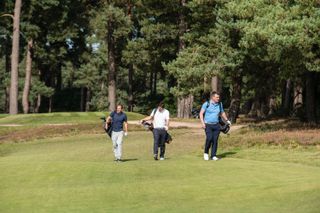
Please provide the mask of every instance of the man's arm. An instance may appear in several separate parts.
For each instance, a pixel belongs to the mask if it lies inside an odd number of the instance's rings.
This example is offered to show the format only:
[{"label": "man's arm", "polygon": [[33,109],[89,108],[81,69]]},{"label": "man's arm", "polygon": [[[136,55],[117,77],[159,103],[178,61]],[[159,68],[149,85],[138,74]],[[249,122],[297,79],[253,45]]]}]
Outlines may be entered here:
[{"label": "man's arm", "polygon": [[127,134],[128,130],[128,122],[126,120],[124,123],[124,130]]},{"label": "man's arm", "polygon": [[231,124],[231,123],[228,119],[225,112],[223,112],[222,111],[221,116],[230,126]]},{"label": "man's arm", "polygon": [[144,121],[152,120],[153,118],[153,116],[148,116],[144,118],[141,120],[141,122]]},{"label": "man's arm", "polygon": [[144,119],[140,120],[140,124],[141,123],[144,121],[146,121],[153,120],[155,112],[155,110],[153,110],[150,116],[145,117]]},{"label": "man's arm", "polygon": [[204,115],[205,110],[201,109],[199,114],[202,127],[203,128],[205,129]]}]

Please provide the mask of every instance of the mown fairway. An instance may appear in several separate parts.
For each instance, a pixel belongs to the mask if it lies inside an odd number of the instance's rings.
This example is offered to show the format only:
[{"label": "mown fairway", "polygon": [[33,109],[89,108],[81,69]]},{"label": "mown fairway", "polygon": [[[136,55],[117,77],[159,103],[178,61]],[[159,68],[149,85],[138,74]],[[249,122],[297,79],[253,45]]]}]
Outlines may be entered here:
[{"label": "mown fairway", "polygon": [[167,146],[167,161],[154,161],[151,154],[152,146],[151,132],[139,131],[130,132],[124,143],[124,163],[114,163],[110,140],[103,134],[78,133],[73,135],[59,136],[20,143],[5,142],[0,145],[0,212],[182,212],[319,212],[320,206],[320,163],[319,149],[315,147],[304,149],[289,149],[264,146],[244,147],[232,147],[223,145],[237,139],[230,137],[222,137],[219,153],[223,159],[217,162],[211,161],[207,162],[203,161],[201,148],[204,137],[198,130],[182,129],[171,130],[174,137],[174,143]]}]

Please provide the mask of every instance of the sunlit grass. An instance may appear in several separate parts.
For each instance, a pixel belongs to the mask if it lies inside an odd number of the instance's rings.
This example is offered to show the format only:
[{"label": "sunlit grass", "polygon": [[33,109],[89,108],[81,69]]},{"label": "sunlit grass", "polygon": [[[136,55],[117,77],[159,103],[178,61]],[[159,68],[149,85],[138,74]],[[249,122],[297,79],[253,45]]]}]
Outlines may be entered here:
[{"label": "sunlit grass", "polygon": [[[144,131],[130,132],[124,143],[124,163],[114,163],[110,140],[103,134],[84,134],[80,132],[76,135],[56,137],[31,141],[24,143],[5,143],[0,145],[0,212],[317,212],[319,208],[320,188],[320,179],[319,153],[315,147],[302,151],[268,147],[231,147],[224,143],[230,138],[222,135],[219,152],[222,160],[215,162],[202,160],[202,148],[204,136],[185,129],[171,130],[174,139],[173,143],[167,146],[167,161],[154,161],[152,157],[152,137],[151,132]],[[307,158],[314,163],[305,163]]]}]

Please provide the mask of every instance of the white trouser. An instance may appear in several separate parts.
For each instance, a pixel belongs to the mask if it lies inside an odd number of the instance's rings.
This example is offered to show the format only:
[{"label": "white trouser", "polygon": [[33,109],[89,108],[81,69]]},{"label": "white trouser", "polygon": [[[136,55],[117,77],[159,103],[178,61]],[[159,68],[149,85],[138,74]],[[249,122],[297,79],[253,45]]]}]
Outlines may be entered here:
[{"label": "white trouser", "polygon": [[124,132],[123,131],[117,132],[112,131],[112,136],[113,148],[114,154],[116,159],[121,159],[122,151],[122,144]]}]

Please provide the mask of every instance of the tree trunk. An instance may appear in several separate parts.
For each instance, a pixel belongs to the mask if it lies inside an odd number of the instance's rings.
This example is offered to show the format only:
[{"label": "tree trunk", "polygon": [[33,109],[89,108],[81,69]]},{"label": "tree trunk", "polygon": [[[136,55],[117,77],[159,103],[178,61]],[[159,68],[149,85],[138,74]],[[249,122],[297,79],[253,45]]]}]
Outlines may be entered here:
[{"label": "tree trunk", "polygon": [[113,35],[113,30],[114,32],[112,20],[108,20],[108,31],[107,35],[108,51],[108,66],[109,70],[108,77],[108,95],[109,107],[109,111],[114,111],[116,106],[116,72],[115,53],[115,41]]},{"label": "tree trunk", "polygon": [[265,100],[261,101],[260,102],[261,106],[259,111],[258,109],[258,118],[264,119],[265,118],[266,118],[268,111],[268,105]]},{"label": "tree trunk", "polygon": [[[194,98],[192,94],[190,94],[185,97],[178,97],[177,100],[177,117],[180,118],[190,118],[193,105],[193,102]],[[187,24],[184,12],[184,9],[186,5],[186,0],[180,0],[180,5],[182,9],[182,10],[179,15],[179,44],[178,51],[181,52],[186,46],[185,39],[184,41],[183,36],[187,29]]]},{"label": "tree trunk", "polygon": [[[11,53],[10,46],[9,42],[6,42],[5,47],[5,67],[6,73],[10,73],[10,68],[11,70],[10,63],[10,55]],[[9,113],[10,97],[9,99],[10,93],[10,85],[6,85],[6,87],[4,89],[5,94],[4,109],[5,113]],[[9,40],[8,35],[6,40]]]},{"label": "tree trunk", "polygon": [[6,87],[5,90],[6,97],[5,98],[5,109],[6,113],[7,113],[11,112],[9,111],[10,105],[10,87]]},{"label": "tree trunk", "polygon": [[228,115],[229,120],[233,123],[235,123],[237,118],[239,114],[241,97],[242,78],[242,75],[240,71],[237,75],[232,77],[232,91],[231,102],[229,110]]},{"label": "tree trunk", "polygon": [[213,76],[211,79],[211,87],[212,91],[215,91],[220,94],[222,91],[222,83],[220,77],[216,76]]},{"label": "tree trunk", "polygon": [[290,103],[291,97],[292,83],[290,79],[289,78],[286,82],[285,93],[284,101],[283,105],[285,114],[287,114],[288,116],[290,109]]},{"label": "tree trunk", "polygon": [[41,95],[39,94],[38,93],[36,105],[34,108],[34,112],[37,113],[38,113],[40,108],[41,102]]},{"label": "tree trunk", "polygon": [[48,109],[48,113],[51,113],[52,111],[52,97],[53,96],[49,97],[49,102]]},{"label": "tree trunk", "polygon": [[133,77],[134,73],[133,66],[132,64],[129,65],[128,74],[128,111],[131,112],[133,111]]},{"label": "tree trunk", "polygon": [[[131,112],[133,111],[133,80],[134,72],[133,65],[134,64],[130,63],[128,69],[128,111]],[[132,11],[133,5],[131,1],[132,0],[128,0],[127,3],[127,13],[130,20],[132,21]],[[134,36],[132,32],[131,32],[129,36],[132,41],[134,38]]]},{"label": "tree trunk", "polygon": [[251,106],[250,113],[249,111],[248,116],[254,118],[258,117],[258,114],[261,114],[257,112],[261,109],[259,108],[261,108],[259,100],[255,98]]},{"label": "tree trunk", "polygon": [[26,65],[25,82],[24,87],[22,100],[23,110],[25,114],[29,112],[29,95],[31,82],[32,64],[32,55],[33,41],[31,38],[28,42],[27,48]]},{"label": "tree trunk", "polygon": [[90,104],[91,96],[91,92],[89,88],[87,88],[86,97],[86,103],[85,110],[86,112],[90,111]]},{"label": "tree trunk", "polygon": [[316,123],[317,119],[316,118],[316,76],[314,72],[307,72],[306,75],[306,105],[305,103],[306,109],[306,113],[307,121],[310,123]]},{"label": "tree trunk", "polygon": [[193,95],[188,95],[190,96],[178,98],[178,102],[177,117],[182,118],[190,118],[191,116],[191,112],[193,105]]},{"label": "tree trunk", "polygon": [[268,109],[268,115],[270,116],[274,114],[276,109],[276,97],[273,95],[269,97],[268,106],[269,104]]},{"label": "tree trunk", "polygon": [[293,115],[295,116],[302,117],[303,115],[303,97],[303,89],[302,84],[300,80],[298,80],[295,84],[294,89],[294,93],[293,110]]},{"label": "tree trunk", "polygon": [[11,63],[11,74],[10,95],[10,106],[9,113],[12,114],[17,114],[18,112],[18,75],[19,55],[19,51],[20,23],[21,2],[21,0],[16,0],[15,3],[14,13],[13,26],[12,48]]}]

